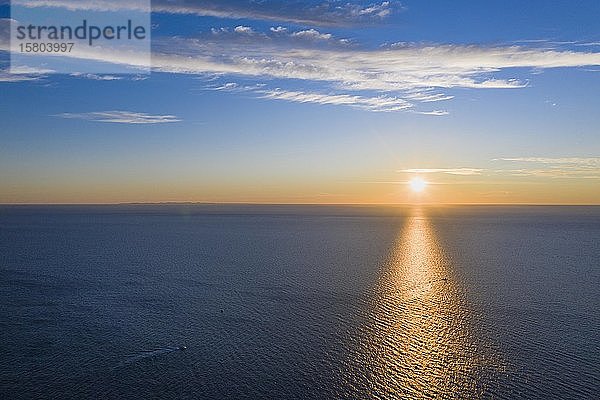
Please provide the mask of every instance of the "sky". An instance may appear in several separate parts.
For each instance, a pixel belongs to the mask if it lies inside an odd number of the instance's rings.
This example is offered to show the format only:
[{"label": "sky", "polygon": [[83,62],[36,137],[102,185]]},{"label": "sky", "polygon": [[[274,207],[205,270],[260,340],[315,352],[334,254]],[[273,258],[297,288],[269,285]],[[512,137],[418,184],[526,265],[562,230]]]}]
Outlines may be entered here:
[{"label": "sky", "polygon": [[[124,65],[130,73],[109,74],[28,69],[12,75],[9,66],[8,32],[13,20],[7,0],[0,0],[0,203],[235,202],[264,203],[433,203],[600,204],[600,1],[397,1],[157,0],[152,2],[152,72],[142,70],[143,54],[93,50],[84,55],[89,62]],[[33,11],[92,10],[100,3],[107,9],[134,10],[136,1],[18,0]],[[428,182],[424,190],[416,193],[408,183],[416,177]]]}]

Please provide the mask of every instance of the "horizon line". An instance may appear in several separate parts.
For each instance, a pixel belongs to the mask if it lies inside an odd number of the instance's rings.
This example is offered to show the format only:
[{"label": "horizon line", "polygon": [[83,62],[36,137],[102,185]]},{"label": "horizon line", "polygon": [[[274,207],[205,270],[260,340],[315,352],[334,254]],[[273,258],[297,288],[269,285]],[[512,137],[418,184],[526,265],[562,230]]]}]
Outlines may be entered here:
[{"label": "horizon line", "polygon": [[145,205],[229,205],[284,206],[408,206],[412,207],[421,206],[591,206],[600,206],[600,203],[358,203],[360,202],[332,203],[290,202],[288,203],[280,202],[222,202],[168,201],[166,202],[118,202],[96,203],[92,202],[72,203],[0,203],[0,207],[9,206],[107,206],[130,205],[144,206]]}]

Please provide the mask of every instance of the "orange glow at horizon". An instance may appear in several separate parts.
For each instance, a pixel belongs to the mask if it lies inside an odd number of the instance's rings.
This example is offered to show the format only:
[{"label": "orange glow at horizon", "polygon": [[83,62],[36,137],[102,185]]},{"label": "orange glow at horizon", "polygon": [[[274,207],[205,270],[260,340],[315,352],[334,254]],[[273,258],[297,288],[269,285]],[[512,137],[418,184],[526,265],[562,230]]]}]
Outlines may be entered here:
[{"label": "orange glow at horizon", "polygon": [[144,203],[183,202],[293,204],[473,204],[578,204],[585,205],[600,204],[600,185],[590,184],[590,180],[511,177],[513,178],[439,175],[430,180],[421,177],[425,185],[416,181],[413,190],[409,177],[400,177],[391,173],[387,175],[359,175],[343,177],[304,176],[293,178],[278,176],[263,177],[263,182],[256,178],[226,180],[221,177],[185,176],[174,177],[157,175],[149,177],[130,176],[126,174],[116,175],[110,180],[96,178],[84,180],[74,179],[70,176],[53,181],[48,177],[40,177],[33,181],[22,179],[6,180],[0,187],[0,204],[84,204]]}]

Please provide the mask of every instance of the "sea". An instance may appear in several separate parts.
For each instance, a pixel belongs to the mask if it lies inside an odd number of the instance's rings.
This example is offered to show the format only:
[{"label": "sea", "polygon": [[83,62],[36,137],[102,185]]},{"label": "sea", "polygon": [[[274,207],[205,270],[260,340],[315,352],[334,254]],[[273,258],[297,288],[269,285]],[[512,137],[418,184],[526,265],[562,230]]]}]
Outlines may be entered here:
[{"label": "sea", "polygon": [[0,206],[0,399],[599,399],[600,390],[600,206],[321,206],[181,204],[100,206]]}]

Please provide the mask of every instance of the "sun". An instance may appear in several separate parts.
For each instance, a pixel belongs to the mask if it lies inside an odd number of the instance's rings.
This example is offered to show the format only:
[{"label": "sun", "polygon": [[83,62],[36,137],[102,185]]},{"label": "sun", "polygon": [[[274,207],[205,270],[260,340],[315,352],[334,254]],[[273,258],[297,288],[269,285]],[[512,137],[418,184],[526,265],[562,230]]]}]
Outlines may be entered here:
[{"label": "sun", "polygon": [[426,181],[419,177],[414,177],[409,181],[409,185],[412,191],[417,192],[421,192],[425,189],[427,185]]}]

